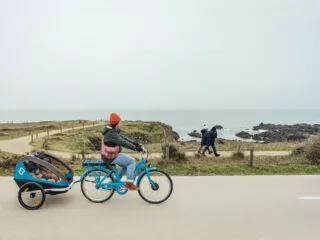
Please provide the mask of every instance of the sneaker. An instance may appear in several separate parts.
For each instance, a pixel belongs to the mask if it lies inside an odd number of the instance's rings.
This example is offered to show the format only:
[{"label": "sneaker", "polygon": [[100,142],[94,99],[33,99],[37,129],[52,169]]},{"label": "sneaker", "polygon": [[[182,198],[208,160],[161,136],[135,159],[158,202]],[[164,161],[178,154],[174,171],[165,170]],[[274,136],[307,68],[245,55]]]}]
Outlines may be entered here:
[{"label": "sneaker", "polygon": [[217,153],[216,154],[215,152],[215,156],[218,157],[221,155]]}]

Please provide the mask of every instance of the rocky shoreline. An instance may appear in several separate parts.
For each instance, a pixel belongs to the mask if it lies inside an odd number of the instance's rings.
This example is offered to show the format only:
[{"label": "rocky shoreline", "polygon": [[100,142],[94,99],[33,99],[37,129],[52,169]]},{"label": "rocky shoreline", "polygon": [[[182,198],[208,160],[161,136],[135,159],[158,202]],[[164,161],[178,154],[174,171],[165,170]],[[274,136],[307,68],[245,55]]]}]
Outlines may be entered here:
[{"label": "rocky shoreline", "polygon": [[[191,131],[193,132],[188,133],[188,136],[195,138],[199,138],[200,139],[202,138],[202,134],[196,130]],[[218,130],[222,130],[223,128],[223,126],[221,125],[215,125],[214,127]]]},{"label": "rocky shoreline", "polygon": [[320,133],[320,124],[304,124],[306,123],[290,125],[272,124],[267,124],[261,123],[258,125],[253,127],[252,130],[257,131],[263,131],[263,132],[252,134],[246,131],[242,131],[236,134],[236,136],[245,139],[252,139],[256,141],[265,142],[299,142],[305,140],[311,136],[311,135],[315,135]]},{"label": "rocky shoreline", "polygon": [[191,137],[197,138],[201,138],[202,137],[201,133],[197,132],[197,130],[194,130],[194,131],[187,134]]}]

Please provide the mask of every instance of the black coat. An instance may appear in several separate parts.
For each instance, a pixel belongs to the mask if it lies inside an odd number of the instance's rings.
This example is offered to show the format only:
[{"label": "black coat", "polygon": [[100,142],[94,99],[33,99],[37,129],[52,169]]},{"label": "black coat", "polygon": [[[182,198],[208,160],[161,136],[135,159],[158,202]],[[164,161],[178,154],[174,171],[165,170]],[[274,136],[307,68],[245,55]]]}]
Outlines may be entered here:
[{"label": "black coat", "polygon": [[202,129],[201,131],[202,137],[201,142],[201,146],[203,146],[207,144],[207,135],[208,131],[206,129]]},{"label": "black coat", "polygon": [[210,130],[207,134],[207,145],[210,145],[215,143],[215,139],[217,138],[217,131],[213,130]]},{"label": "black coat", "polygon": [[120,134],[120,129],[118,128],[112,128],[111,126],[107,126],[103,128],[102,133],[104,140],[105,145],[112,147],[119,146],[127,148],[133,150],[135,150],[137,145],[134,141]]}]

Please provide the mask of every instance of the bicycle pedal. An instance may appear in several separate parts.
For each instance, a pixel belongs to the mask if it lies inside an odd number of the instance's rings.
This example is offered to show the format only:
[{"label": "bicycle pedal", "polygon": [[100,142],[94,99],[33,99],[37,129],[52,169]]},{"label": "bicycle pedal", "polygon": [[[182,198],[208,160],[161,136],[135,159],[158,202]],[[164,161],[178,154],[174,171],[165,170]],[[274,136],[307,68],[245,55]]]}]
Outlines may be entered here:
[{"label": "bicycle pedal", "polygon": [[119,187],[118,191],[120,192],[124,192],[128,190],[125,186],[120,186],[122,187]]}]

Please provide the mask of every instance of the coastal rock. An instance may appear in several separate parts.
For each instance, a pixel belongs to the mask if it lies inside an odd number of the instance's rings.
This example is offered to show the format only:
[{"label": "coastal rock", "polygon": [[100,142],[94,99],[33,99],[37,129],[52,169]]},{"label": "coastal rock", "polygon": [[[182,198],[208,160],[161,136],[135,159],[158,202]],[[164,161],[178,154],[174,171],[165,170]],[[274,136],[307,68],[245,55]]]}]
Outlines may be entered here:
[{"label": "coastal rock", "polygon": [[180,139],[180,137],[178,133],[174,131],[173,130],[172,126],[170,126],[160,122],[155,122],[160,125],[165,132],[166,140],[170,142],[174,141],[178,141],[176,140]]},{"label": "coastal rock", "polygon": [[217,125],[213,126],[218,130],[222,130],[223,128],[223,126],[219,125]]},{"label": "coastal rock", "polygon": [[192,132],[187,134],[190,136],[196,138],[201,138],[202,137],[201,133],[200,133],[195,130]]},{"label": "coastal rock", "polygon": [[249,132],[242,131],[238,133],[237,132],[236,136],[244,139],[250,139],[254,136],[248,133]]},{"label": "coastal rock", "polygon": [[177,141],[181,138],[180,137],[178,133],[176,131],[172,131],[173,138]]},{"label": "coastal rock", "polygon": [[261,123],[257,126],[253,127],[253,130],[265,130],[267,131],[261,133],[255,134],[253,135],[253,139],[257,141],[279,142],[290,141],[297,142],[302,141],[308,138],[312,135],[316,135],[316,134],[320,133],[320,125],[318,124],[310,125],[312,124],[304,124],[306,123],[300,124],[289,125],[271,124],[267,124]]}]

